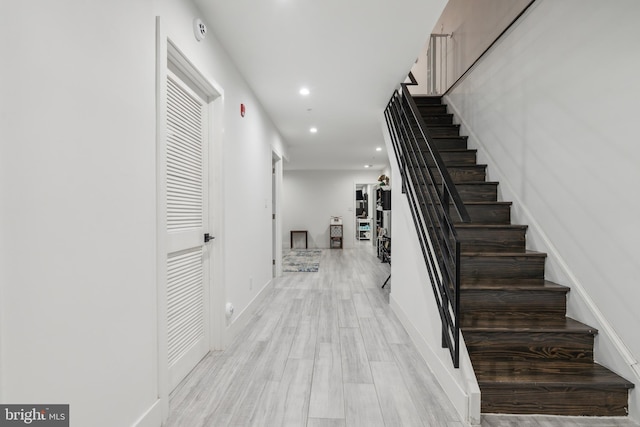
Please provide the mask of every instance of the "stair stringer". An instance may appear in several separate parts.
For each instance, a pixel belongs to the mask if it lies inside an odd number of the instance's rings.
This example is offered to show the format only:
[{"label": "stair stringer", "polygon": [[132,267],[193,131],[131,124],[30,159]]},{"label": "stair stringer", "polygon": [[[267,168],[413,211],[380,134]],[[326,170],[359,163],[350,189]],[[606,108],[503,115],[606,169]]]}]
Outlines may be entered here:
[{"label": "stair stringer", "polygon": [[[482,163],[487,164],[487,179],[500,182],[498,200],[508,200],[513,202],[511,215],[513,223],[528,224],[527,237],[527,248],[535,251],[547,253],[545,268],[545,279],[570,287],[567,299],[567,316],[594,327],[598,330],[594,344],[594,356],[596,361],[621,376],[631,380],[636,386],[640,386],[640,365],[611,324],[597,306],[568,264],[563,258],[549,236],[537,221],[513,187],[510,181],[481,139],[468,124],[459,110],[448,95],[444,95],[443,101],[454,115],[454,122],[461,125],[461,134],[467,135],[469,147],[478,149],[478,157]],[[640,419],[640,393],[629,393],[629,416],[635,420]]]}]

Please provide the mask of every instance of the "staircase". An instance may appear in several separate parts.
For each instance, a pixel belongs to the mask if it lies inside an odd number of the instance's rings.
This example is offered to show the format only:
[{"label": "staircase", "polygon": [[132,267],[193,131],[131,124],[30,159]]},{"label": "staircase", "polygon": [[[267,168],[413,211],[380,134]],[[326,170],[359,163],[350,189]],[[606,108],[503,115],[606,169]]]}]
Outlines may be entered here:
[{"label": "staircase", "polygon": [[565,316],[567,287],[545,280],[545,254],[526,250],[526,225],[511,225],[510,211],[511,203],[497,201],[497,182],[486,181],[486,166],[476,163],[476,150],[467,149],[467,136],[460,136],[459,129],[440,97],[414,96],[421,115],[471,218],[471,223],[459,223],[455,226],[461,246],[460,277],[460,325],[481,391],[481,412],[486,413],[539,414],[601,416],[627,416],[629,390],[634,385],[594,361],[594,339],[598,330]]}]

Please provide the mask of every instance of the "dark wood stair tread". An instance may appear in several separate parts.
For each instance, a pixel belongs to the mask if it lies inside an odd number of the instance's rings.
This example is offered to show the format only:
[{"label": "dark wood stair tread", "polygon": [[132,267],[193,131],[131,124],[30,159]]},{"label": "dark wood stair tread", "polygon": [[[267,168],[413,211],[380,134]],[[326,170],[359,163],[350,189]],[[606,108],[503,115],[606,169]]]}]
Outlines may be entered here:
[{"label": "dark wood stair tread", "polygon": [[[452,147],[449,149],[442,149],[438,150],[443,161],[446,166],[478,166],[477,159],[477,150],[472,150],[465,148],[456,148]],[[431,166],[435,165],[435,162],[432,157],[430,150],[425,147],[420,148],[421,154],[427,163]],[[482,165],[486,168],[486,165]]]},{"label": "dark wood stair tread", "polygon": [[[496,330],[492,329],[476,331],[467,328],[494,326],[514,325],[514,320],[521,323],[525,320],[542,320],[560,325],[566,322],[566,296],[571,288],[546,281],[539,283],[516,282],[510,281],[506,283],[497,283],[461,284],[460,291],[460,326],[464,333],[468,345],[473,341],[480,345],[478,333],[487,337],[512,333],[504,329]],[[476,346],[475,350],[481,350],[483,354],[492,353],[499,350],[495,345],[487,343],[481,347]],[[525,334],[524,343],[528,347],[530,334]],[[522,340],[522,334],[518,332],[518,340]],[[492,323],[487,323],[486,319],[491,319]]]},{"label": "dark wood stair tread", "polygon": [[[485,201],[469,201],[467,200],[463,202],[468,213],[473,224],[511,224],[511,202]],[[450,202],[449,212],[454,223],[461,223],[461,220],[454,207],[452,202]]]},{"label": "dark wood stair tread", "polygon": [[[493,181],[468,181],[456,184],[455,184],[460,193],[460,189],[465,189],[465,188],[469,189],[477,187],[479,188],[484,187],[497,187],[500,183]],[[482,200],[471,200],[468,202],[477,201],[484,201]],[[428,183],[426,185],[431,186],[434,184]],[[467,201],[463,201],[464,204],[468,203]],[[419,184],[419,186],[423,186],[423,184]],[[440,185],[439,183],[435,185]]]},{"label": "dark wood stair tread", "polygon": [[445,123],[445,121],[451,122],[453,119],[453,114],[447,113],[422,112],[422,117],[428,129],[431,126],[450,125],[454,123]]},{"label": "dark wood stair tread", "polygon": [[[477,149],[459,148],[449,148],[445,149],[440,149],[438,150],[440,154],[447,153],[456,154],[473,153],[477,153]],[[426,148],[420,148],[420,151],[424,152],[429,153],[429,150]]]},{"label": "dark wood stair tread", "polygon": [[[438,140],[468,140],[468,136],[462,135],[438,135],[436,136],[431,136],[431,139]],[[464,150],[467,148],[459,148],[458,149]],[[449,149],[455,149],[453,148],[446,148]],[[444,149],[439,149],[442,150]]]},{"label": "dark wood stair tread", "polygon": [[[455,135],[449,135],[445,132],[439,132],[435,134],[429,134],[430,143],[431,143],[433,147],[439,150],[450,149],[468,149],[468,138],[465,136],[459,136],[459,129],[456,129]],[[421,139],[418,142],[419,147],[426,148],[426,142]]]},{"label": "dark wood stair tread", "polygon": [[419,104],[418,107],[421,113],[422,112],[426,110],[426,111],[430,111],[434,110],[447,112],[449,107],[445,104]]},{"label": "dark wood stair tread", "polygon": [[423,103],[426,104],[430,105],[437,104],[441,104],[442,99],[442,95],[412,95],[412,97],[417,104]]},{"label": "dark wood stair tread", "polygon": [[474,251],[486,253],[525,253],[526,249],[526,233],[528,227],[524,225],[504,224],[455,223],[454,225],[460,244],[460,249],[462,253],[466,253]]},{"label": "dark wood stair tread", "polygon": [[469,182],[466,182],[462,185],[495,185],[495,186],[499,185],[499,182],[495,181],[473,181]]},{"label": "dark wood stair tread", "polygon": [[[462,126],[459,124],[434,123],[432,124],[428,124],[427,127],[427,132],[428,132],[434,128],[459,128]],[[457,137],[457,135],[448,135],[453,137]]]},{"label": "dark wood stair tread", "polygon": [[[457,187],[462,186],[493,186],[497,187],[499,184],[499,182],[491,181],[467,181],[469,182],[459,183],[461,184],[456,184]],[[429,185],[433,185],[431,184],[426,184]],[[423,184],[418,184],[421,185]],[[466,203],[468,202],[463,202]]]},{"label": "dark wood stair tread", "polygon": [[507,250],[499,252],[484,251],[480,252],[461,252],[461,284],[509,283],[514,281],[523,283],[527,282],[540,284],[544,283],[544,266],[546,258],[546,253],[527,251],[511,251]]},{"label": "dark wood stair tread", "polygon": [[[466,183],[485,182],[486,178],[486,165],[470,164],[450,164],[445,162],[445,167],[452,181],[455,185]],[[425,166],[431,169],[435,181],[439,186],[442,181],[441,175],[436,166],[435,163],[426,158],[425,159],[426,165],[423,163],[416,168],[420,170],[425,168]]]},{"label": "dark wood stair tread", "polygon": [[[499,205],[506,206],[512,206],[512,202],[508,201],[468,201],[470,202],[466,202],[462,203],[466,206],[468,205],[473,206],[501,206]],[[451,205],[454,202],[450,202]]]},{"label": "dark wood stair tread", "polygon": [[546,319],[542,320],[538,319],[480,319],[475,322],[473,326],[465,326],[461,328],[463,332],[500,332],[531,333],[535,332],[550,333],[555,332],[562,333],[597,334],[597,329],[568,317],[558,319]]},{"label": "dark wood stair tread", "polygon": [[[486,231],[489,236],[492,231],[514,230],[525,231],[528,229],[528,225],[510,224],[486,223],[480,223],[470,222],[466,223],[456,222],[454,224],[454,228],[464,233],[466,231]],[[469,254],[474,252],[469,251],[468,252],[464,252],[461,254]],[[438,229],[440,228],[439,224],[436,224],[435,228]],[[487,253],[493,253],[492,251]]]},{"label": "dark wood stair tread", "polygon": [[527,225],[509,224],[486,224],[464,223],[456,223],[455,226],[456,229],[485,229],[490,230],[513,229],[518,229],[525,230],[529,227]]},{"label": "dark wood stair tread", "polygon": [[494,291],[498,290],[513,291],[533,291],[542,290],[550,292],[560,292],[565,293],[569,291],[569,287],[545,280],[542,284],[521,283],[517,282],[505,284],[505,283],[480,284],[476,285],[466,285],[462,284],[460,288],[462,290],[481,290]]},{"label": "dark wood stair tread", "polygon": [[[512,202],[508,201],[466,201],[462,203],[466,206],[506,206],[510,207],[512,206]],[[448,204],[453,205],[452,201]]]},{"label": "dark wood stair tread", "polygon": [[479,361],[474,363],[478,383],[481,389],[485,386],[507,385],[511,388],[527,388],[532,386],[539,387],[599,387],[603,386],[630,389],[634,388],[634,384],[626,380],[610,370],[596,363],[586,363],[566,361],[553,362],[521,361]]},{"label": "dark wood stair tread", "polygon": [[464,257],[512,257],[516,256],[519,257],[542,258],[546,258],[547,254],[546,253],[527,250],[527,251],[522,253],[518,252],[464,252],[460,254]]},{"label": "dark wood stair tread", "polygon": [[[477,169],[486,169],[488,165],[484,164],[478,164],[458,163],[460,164],[452,163],[447,163],[445,168],[456,168]],[[437,166],[433,165],[429,165],[430,168],[434,168]],[[423,167],[422,163],[421,165],[418,165],[419,169]],[[483,182],[485,181],[480,181]]]},{"label": "dark wood stair tread", "polygon": [[[460,148],[447,148],[445,149],[440,149],[438,150],[441,155],[452,154],[469,154],[469,153],[474,155],[477,154],[478,149]],[[430,152],[426,148],[422,148],[421,151],[426,152]]]}]

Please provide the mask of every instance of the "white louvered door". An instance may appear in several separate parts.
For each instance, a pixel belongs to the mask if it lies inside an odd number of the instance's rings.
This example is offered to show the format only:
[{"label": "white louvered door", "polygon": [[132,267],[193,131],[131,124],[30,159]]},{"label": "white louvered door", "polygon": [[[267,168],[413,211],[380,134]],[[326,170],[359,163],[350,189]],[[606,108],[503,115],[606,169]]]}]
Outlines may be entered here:
[{"label": "white louvered door", "polygon": [[174,388],[209,351],[208,309],[208,251],[204,241],[204,233],[208,231],[208,196],[207,131],[207,103],[175,74],[168,72],[167,78],[166,145],[166,224],[168,253],[166,261],[167,281],[167,298],[168,356],[170,389]]}]

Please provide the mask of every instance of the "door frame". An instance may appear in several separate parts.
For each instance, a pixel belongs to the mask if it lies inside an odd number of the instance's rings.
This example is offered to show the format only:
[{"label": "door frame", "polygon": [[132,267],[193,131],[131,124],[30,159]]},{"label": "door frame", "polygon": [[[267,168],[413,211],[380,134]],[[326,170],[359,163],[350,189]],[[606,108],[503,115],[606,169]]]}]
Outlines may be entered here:
[{"label": "door frame", "polygon": [[283,243],[281,198],[283,175],[283,156],[272,147],[272,214],[275,215],[275,220],[272,220],[272,260],[276,260],[273,269],[273,278],[278,277],[282,275],[282,251]]},{"label": "door frame", "polygon": [[166,157],[164,150],[167,135],[166,124],[166,82],[169,63],[199,89],[208,104],[208,116],[209,172],[208,176],[209,222],[210,233],[216,238],[208,244],[209,258],[209,281],[208,285],[209,305],[209,350],[223,350],[225,326],[224,303],[225,299],[224,278],[224,253],[222,246],[224,242],[223,193],[223,163],[222,156],[223,134],[223,89],[216,81],[204,76],[167,34],[160,17],[156,17],[156,278],[156,298],[157,306],[155,323],[156,329],[157,358],[155,362],[158,375],[157,390],[163,420],[168,419],[170,386],[168,359],[167,285],[166,258],[168,243],[166,237],[166,183],[164,182]]},{"label": "door frame", "polygon": [[[357,240],[356,235],[358,232],[356,223],[357,215],[356,213],[357,209],[357,202],[355,198],[356,191],[358,186],[367,186],[368,191],[372,189],[380,183],[376,182],[368,182],[354,181],[352,193],[353,197],[352,196],[353,201],[352,218],[351,220],[353,225],[356,232],[352,234],[353,243],[353,247],[356,247]],[[376,228],[375,217],[371,219],[371,237],[370,242],[372,246],[376,247],[378,237]],[[375,199],[371,200],[371,196],[368,192],[369,200],[368,213],[376,212],[375,203]]]}]

